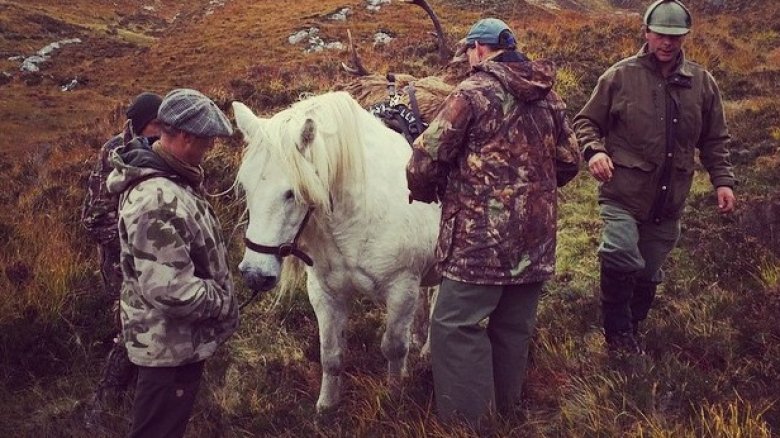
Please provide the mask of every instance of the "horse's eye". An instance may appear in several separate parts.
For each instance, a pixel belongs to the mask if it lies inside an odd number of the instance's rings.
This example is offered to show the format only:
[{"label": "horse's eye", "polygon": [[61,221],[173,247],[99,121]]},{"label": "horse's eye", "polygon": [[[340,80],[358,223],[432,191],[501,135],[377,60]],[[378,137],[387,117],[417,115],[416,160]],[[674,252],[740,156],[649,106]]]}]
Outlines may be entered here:
[{"label": "horse's eye", "polygon": [[293,199],[294,195],[292,190],[287,190],[284,194],[284,198],[285,200],[289,200]]}]

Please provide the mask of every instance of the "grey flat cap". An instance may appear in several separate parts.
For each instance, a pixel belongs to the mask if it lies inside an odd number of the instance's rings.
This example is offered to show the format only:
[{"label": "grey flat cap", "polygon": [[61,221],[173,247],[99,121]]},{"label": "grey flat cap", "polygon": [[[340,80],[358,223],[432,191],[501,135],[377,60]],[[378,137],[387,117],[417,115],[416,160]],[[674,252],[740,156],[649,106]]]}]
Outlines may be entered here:
[{"label": "grey flat cap", "polygon": [[188,133],[201,137],[226,137],[232,135],[233,129],[230,122],[226,116],[216,105],[212,100],[198,91],[191,89],[175,89],[168,93],[161,103],[158,114],[158,120]]}]

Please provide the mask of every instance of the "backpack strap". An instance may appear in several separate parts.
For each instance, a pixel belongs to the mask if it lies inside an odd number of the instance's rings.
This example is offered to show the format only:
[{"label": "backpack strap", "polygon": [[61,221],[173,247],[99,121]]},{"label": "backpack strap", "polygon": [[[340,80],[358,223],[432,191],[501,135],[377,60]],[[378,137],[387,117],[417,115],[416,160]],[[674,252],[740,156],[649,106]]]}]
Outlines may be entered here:
[{"label": "backpack strap", "polygon": [[413,125],[415,129],[415,137],[420,135],[424,129],[420,112],[415,92],[417,91],[413,83],[410,83],[406,88],[406,92],[409,98],[410,105],[415,118]]}]

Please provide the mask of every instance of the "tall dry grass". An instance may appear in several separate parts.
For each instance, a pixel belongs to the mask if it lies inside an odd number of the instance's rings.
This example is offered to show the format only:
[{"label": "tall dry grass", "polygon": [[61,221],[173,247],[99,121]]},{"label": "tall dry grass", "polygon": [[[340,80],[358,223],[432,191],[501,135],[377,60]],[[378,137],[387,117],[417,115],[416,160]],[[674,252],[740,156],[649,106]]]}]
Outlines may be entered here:
[{"label": "tall dry grass", "polygon": [[[542,298],[523,404],[513,416],[496,419],[486,431],[494,436],[768,437],[780,427],[778,400],[780,367],[778,252],[748,231],[739,218],[719,218],[706,174],[698,172],[684,225],[684,237],[667,264],[667,277],[644,331],[648,358],[619,362],[605,355],[598,319],[598,266],[595,254],[600,229],[595,200],[596,184],[584,173],[561,192],[557,273]],[[101,143],[120,127],[114,114],[23,160],[0,159],[0,238],[0,379],[0,429],[9,436],[84,436],[80,401],[88,396],[113,333],[108,302],[102,294],[94,251],[77,220],[90,161]],[[383,310],[366,301],[356,301],[351,308],[344,403],[337,411],[318,417],[314,411],[320,375],[316,320],[302,288],[281,300],[263,297],[245,309],[239,332],[208,365],[188,436],[470,436],[468,429],[443,425],[435,417],[430,366],[414,357],[402,393],[392,393],[384,384],[384,365],[379,346]],[[767,3],[765,13],[707,15],[697,22],[696,36],[686,43],[690,57],[712,68],[723,89],[737,148],[740,199],[761,199],[776,194],[780,112],[774,98],[780,87],[769,73],[778,69],[763,53],[779,48],[771,18],[778,13]],[[527,22],[512,14],[524,50],[532,56],[552,58],[560,67],[558,88],[574,113],[585,102],[598,76],[612,63],[637,51],[641,40],[635,15],[612,16],[607,8],[592,16],[568,12]],[[202,89],[224,107],[237,98],[265,115],[292,103],[302,93],[329,90],[341,77],[337,62],[322,54],[300,59],[274,48],[277,59],[253,59],[240,68],[236,59],[229,76],[215,78]],[[210,193],[226,193],[212,199],[229,240],[232,267],[241,259],[242,199],[230,190],[241,153],[240,138],[218,144],[206,166]],[[387,49],[361,50],[368,67],[425,76],[440,71],[431,42],[420,36],[424,20],[412,19],[397,25],[407,33]],[[245,28],[255,17],[280,36],[286,31],[269,16],[269,4],[257,3],[231,21],[235,35],[251,35],[255,28]],[[459,32],[481,13],[476,7],[434,2]],[[111,436],[127,433],[128,403],[115,407]],[[377,21],[370,18],[356,32],[365,39]],[[236,275],[242,299],[249,296]],[[168,55],[162,46],[154,53]]]}]

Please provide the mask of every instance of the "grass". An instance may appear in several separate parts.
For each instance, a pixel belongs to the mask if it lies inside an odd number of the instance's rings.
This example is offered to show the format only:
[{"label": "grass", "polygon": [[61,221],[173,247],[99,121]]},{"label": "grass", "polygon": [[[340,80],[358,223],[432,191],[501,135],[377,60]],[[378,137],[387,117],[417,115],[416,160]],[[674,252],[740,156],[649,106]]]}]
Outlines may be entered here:
[{"label": "grass", "polygon": [[[561,192],[557,273],[541,300],[523,404],[516,415],[490,424],[492,436],[769,437],[780,428],[780,332],[775,321],[780,311],[780,255],[772,244],[772,203],[777,201],[780,111],[773,99],[780,90],[772,75],[780,69],[772,52],[778,52],[777,7],[767,3],[760,11],[740,9],[741,2],[729,2],[729,8],[697,16],[695,36],[686,42],[689,56],[712,69],[724,92],[740,182],[737,191],[742,211],[732,219],[718,216],[707,174],[698,169],[683,225],[683,238],[666,265],[667,276],[645,328],[648,359],[617,363],[606,356],[598,322],[598,263],[595,255],[600,229],[595,198],[596,183],[584,172]],[[375,71],[408,72],[420,77],[441,72],[425,17],[413,6],[393,5],[383,14],[371,14],[359,8],[349,24],[327,22],[316,16],[343,4],[329,1],[289,3],[282,20],[275,2],[230,2],[207,18],[196,13],[201,3],[193,2],[180,12],[191,15],[188,32],[141,37],[150,47],[139,56],[126,53],[108,60],[53,60],[51,67],[65,76],[75,72],[91,78],[87,88],[63,95],[45,75],[40,86],[27,86],[17,78],[2,87],[0,163],[0,291],[0,424],[8,436],[84,436],[81,401],[90,394],[113,335],[108,299],[102,294],[93,247],[78,222],[85,178],[96,149],[119,128],[122,103],[142,89],[164,90],[181,84],[201,89],[226,110],[232,100],[243,100],[261,114],[270,114],[296,101],[301,93],[322,91],[346,80],[332,54],[306,55],[285,45],[285,37],[304,24],[321,24],[325,35],[334,39],[352,29],[367,67]],[[442,425],[435,416],[429,364],[414,357],[402,393],[391,393],[384,383],[384,363],[377,343],[382,329],[382,310],[365,301],[354,302],[349,328],[344,402],[338,410],[322,417],[314,414],[320,376],[316,321],[301,286],[290,295],[263,297],[245,309],[240,330],[208,365],[188,436],[469,436],[468,430]],[[641,42],[636,15],[615,15],[605,2],[591,15],[569,11],[553,13],[490,0],[482,10],[471,3],[432,1],[455,39],[474,19],[491,11],[505,13],[529,56],[552,58],[560,66],[557,89],[574,113],[583,105],[600,73],[614,62],[635,52]],[[206,165],[209,193],[226,193],[211,200],[230,240],[230,265],[236,267],[241,257],[243,200],[230,190],[241,153],[239,138],[219,142]],[[41,0],[9,7],[0,24],[17,33],[27,26],[35,35],[21,42],[37,49],[46,38],[19,11],[51,14],[72,25],[88,24],[89,48],[110,46],[100,27],[111,25],[111,12],[99,6],[85,23]],[[387,48],[372,48],[368,42],[377,27],[387,28],[399,37]],[[114,409],[113,436],[127,433],[128,403]],[[160,15],[171,20],[181,5],[159,2]],[[131,2],[118,2],[123,15],[133,14]],[[11,41],[0,38],[0,50],[11,50]],[[697,12],[709,8],[702,1],[691,4]],[[249,295],[235,275],[242,299]],[[642,5],[623,1],[625,7],[641,10]]]}]

